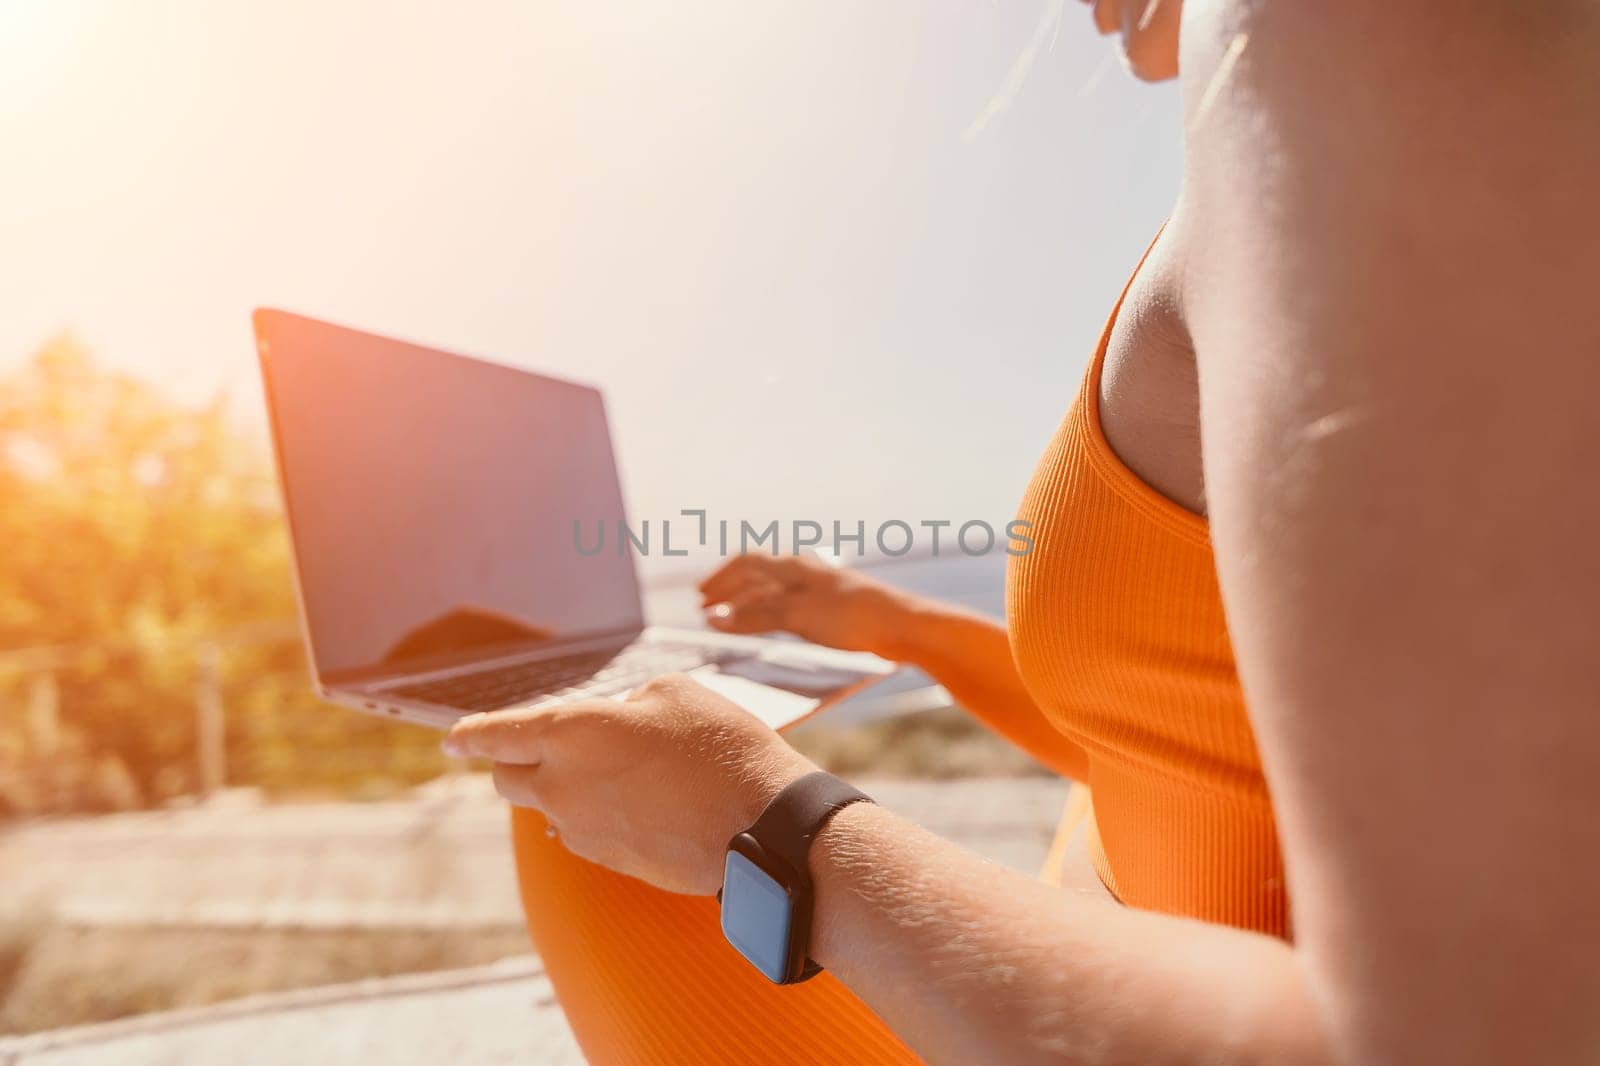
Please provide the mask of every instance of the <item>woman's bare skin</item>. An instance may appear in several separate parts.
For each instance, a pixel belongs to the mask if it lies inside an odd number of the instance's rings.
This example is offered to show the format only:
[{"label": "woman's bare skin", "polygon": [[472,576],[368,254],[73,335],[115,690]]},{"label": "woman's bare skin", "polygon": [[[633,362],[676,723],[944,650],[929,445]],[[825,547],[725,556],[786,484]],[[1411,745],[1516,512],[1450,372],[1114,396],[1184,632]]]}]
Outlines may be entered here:
[{"label": "woman's bare skin", "polygon": [[[819,896],[811,952],[925,1057],[948,1062],[1541,1064],[1592,1061],[1600,1040],[1600,822],[1590,816],[1600,739],[1600,570],[1597,566],[1600,338],[1592,288],[1600,250],[1600,11],[1591,0],[1304,4],[1273,0],[1093,0],[1095,24],[1121,34],[1134,71],[1155,78],[1181,70],[1187,170],[1182,201],[1110,338],[1103,389],[1105,434],[1125,464],[1173,501],[1207,516],[1230,636],[1274,806],[1294,910],[1295,943],[1056,890],[995,867],[875,806],[855,804],[830,821],[810,853]],[[740,708],[684,678],[663,678],[625,706],[603,701],[465,720],[449,738],[456,751],[495,758],[497,784],[508,799],[548,812],[575,853],[677,891],[713,892],[726,840],[810,764]],[[1029,699],[994,624],[796,559],[732,563],[705,585],[723,629],[781,629],[923,665],[971,708]],[[1012,738],[1030,748],[1028,731],[1048,727],[1023,715]]]},{"label": "woman's bare skin", "polygon": [[1190,511],[1204,515],[1205,507],[1200,442],[1199,394],[1195,352],[1182,313],[1180,260],[1182,235],[1179,223],[1169,223],[1131,284],[1109,338],[1101,376],[1099,397],[1102,432],[1121,461],[1156,491]]}]

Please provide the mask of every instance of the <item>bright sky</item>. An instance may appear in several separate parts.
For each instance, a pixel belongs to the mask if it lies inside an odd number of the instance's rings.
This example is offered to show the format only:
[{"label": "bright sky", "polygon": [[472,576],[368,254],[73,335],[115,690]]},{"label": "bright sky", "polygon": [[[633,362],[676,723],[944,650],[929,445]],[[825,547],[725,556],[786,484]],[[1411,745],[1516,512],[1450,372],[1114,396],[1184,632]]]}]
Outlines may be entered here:
[{"label": "bright sky", "polygon": [[[226,389],[243,418],[259,423],[260,399],[247,313],[262,303],[596,383],[605,387],[634,519],[700,506],[731,518],[1009,519],[1042,445],[1069,403],[1109,304],[1177,192],[1181,142],[1175,89],[1141,86],[1122,70],[1078,3],[1058,0],[699,3],[310,1],[223,5],[203,0],[0,0],[0,367],[22,360],[54,333],[69,327],[105,361],[147,376],[196,401]],[[1004,108],[1013,66],[1037,39],[1037,59]]]}]

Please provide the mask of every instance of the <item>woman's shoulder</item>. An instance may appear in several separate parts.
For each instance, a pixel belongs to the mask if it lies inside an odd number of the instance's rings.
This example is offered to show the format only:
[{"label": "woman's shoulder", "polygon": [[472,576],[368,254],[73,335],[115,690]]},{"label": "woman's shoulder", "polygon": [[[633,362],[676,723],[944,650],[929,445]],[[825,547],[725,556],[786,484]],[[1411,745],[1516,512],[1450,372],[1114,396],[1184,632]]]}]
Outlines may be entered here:
[{"label": "woman's shoulder", "polygon": [[1279,207],[1297,200],[1346,205],[1367,223],[1407,228],[1559,207],[1568,220],[1564,240],[1580,239],[1600,223],[1600,199],[1593,193],[1600,175],[1600,62],[1600,6],[1588,0],[1554,0],[1540,4],[1498,0],[1477,4],[1351,0],[1316,5],[1270,0],[1190,0],[1184,9],[1181,66],[1186,158],[1184,206],[1205,225],[1184,225],[1195,262],[1238,237],[1226,223],[1294,229],[1302,222]]},{"label": "woman's shoulder", "polygon": [[[1538,4],[1509,0],[1472,4],[1435,1],[1397,5],[1390,0],[1342,0],[1338,3],[1310,4],[1268,0],[1188,0],[1184,10],[1181,65],[1186,131],[1203,145],[1208,124],[1255,118],[1259,131],[1294,136],[1296,121],[1329,120],[1351,133],[1408,127],[1410,132],[1443,136],[1478,124],[1528,120],[1527,104],[1549,104],[1553,93],[1591,121],[1595,93],[1600,90],[1600,6],[1589,0],[1551,0]],[[1430,121],[1422,130],[1409,125],[1419,117]]]}]

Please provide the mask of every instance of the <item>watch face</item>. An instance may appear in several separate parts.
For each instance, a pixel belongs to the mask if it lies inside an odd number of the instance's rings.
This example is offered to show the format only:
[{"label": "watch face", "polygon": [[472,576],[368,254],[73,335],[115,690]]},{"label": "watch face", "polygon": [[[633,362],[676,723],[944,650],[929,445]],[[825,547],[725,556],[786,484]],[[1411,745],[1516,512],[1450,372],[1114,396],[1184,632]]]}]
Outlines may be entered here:
[{"label": "watch face", "polygon": [[749,961],[772,981],[782,984],[788,977],[788,955],[793,907],[790,897],[782,885],[743,854],[730,850],[727,854],[722,894],[721,921],[725,937]]}]

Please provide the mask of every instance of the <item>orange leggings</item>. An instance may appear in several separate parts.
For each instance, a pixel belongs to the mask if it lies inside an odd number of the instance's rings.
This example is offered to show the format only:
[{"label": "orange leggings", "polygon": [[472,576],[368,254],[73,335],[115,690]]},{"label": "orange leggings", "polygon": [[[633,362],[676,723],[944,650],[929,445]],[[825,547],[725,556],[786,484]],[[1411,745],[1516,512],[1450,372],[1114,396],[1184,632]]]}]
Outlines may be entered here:
[{"label": "orange leggings", "polygon": [[798,986],[773,986],[724,941],[715,899],[672,894],[577,858],[545,833],[545,819],[536,811],[512,808],[512,828],[521,892],[530,933],[564,1012],[587,1059],[599,1066],[640,1063],[658,1064],[915,1063],[920,1061],[866,1005],[828,972]]},{"label": "orange leggings", "polygon": [[[915,1063],[922,1061],[860,1000],[827,971],[803,985],[782,987],[771,984],[724,941],[715,899],[672,894],[577,858],[545,833],[545,818],[533,810],[512,808],[513,837],[523,903],[530,932],[564,1012],[587,1059],[601,1066],[628,1063],[672,1064]],[[1090,808],[1089,790],[1075,785],[1041,877],[1059,885],[1067,850],[1080,836]]]}]

